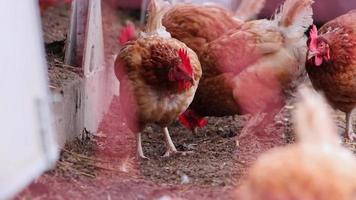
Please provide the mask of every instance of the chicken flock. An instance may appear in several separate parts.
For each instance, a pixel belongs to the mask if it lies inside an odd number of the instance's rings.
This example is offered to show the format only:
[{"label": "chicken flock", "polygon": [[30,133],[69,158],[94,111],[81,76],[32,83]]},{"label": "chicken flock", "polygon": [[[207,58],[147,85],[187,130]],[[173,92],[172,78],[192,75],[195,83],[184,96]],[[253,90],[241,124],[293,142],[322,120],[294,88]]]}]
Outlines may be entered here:
[{"label": "chicken flock", "polygon": [[[265,0],[243,0],[240,7],[233,13],[216,5],[198,5],[186,3],[171,3],[161,0],[151,0],[146,29],[137,35],[131,23],[124,29],[119,39],[122,47],[115,61],[115,74],[120,82],[120,100],[129,127],[137,136],[137,154],[142,158],[146,158],[141,145],[141,132],[147,123],[155,123],[161,126],[164,133],[167,150],[164,156],[169,156],[173,153],[178,153],[168,131],[168,126],[178,119],[186,126],[195,132],[207,124],[206,116],[227,116],[239,114],[251,114],[250,121],[255,123],[247,123],[242,132],[249,130],[248,134],[254,134],[260,138],[269,137],[266,128],[285,105],[287,99],[302,83],[303,77],[309,76],[312,85],[320,94],[305,88],[301,89],[299,94],[301,101],[298,105],[295,113],[296,131],[298,138],[297,143],[270,151],[260,157],[251,169],[244,184],[236,194],[238,199],[294,200],[329,199],[356,199],[356,162],[354,156],[342,147],[327,104],[346,113],[346,124],[345,136],[351,141],[356,139],[352,126],[352,112],[356,106],[356,11],[351,11],[327,23],[318,30],[313,24],[313,0],[286,0],[270,19],[253,19],[264,6]],[[271,174],[277,175],[271,179]],[[325,103],[322,94],[326,99]]]}]

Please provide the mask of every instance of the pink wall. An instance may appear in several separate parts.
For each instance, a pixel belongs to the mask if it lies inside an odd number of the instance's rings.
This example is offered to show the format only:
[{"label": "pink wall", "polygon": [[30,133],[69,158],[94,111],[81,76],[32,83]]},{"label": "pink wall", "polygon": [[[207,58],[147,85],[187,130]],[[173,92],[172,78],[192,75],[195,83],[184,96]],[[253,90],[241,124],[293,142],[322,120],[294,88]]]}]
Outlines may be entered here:
[{"label": "pink wall", "polygon": [[136,9],[140,9],[141,8],[141,4],[142,0],[102,0],[105,1],[113,5],[114,6],[118,6],[122,8]]},{"label": "pink wall", "polygon": [[[315,19],[318,22],[324,22],[334,18],[353,9],[356,9],[356,0],[314,0],[316,1],[314,5]],[[123,8],[136,8],[136,9],[140,8],[142,0],[104,0],[110,2],[114,5],[119,6]],[[261,14],[261,16],[265,17],[269,17],[273,14],[275,10],[284,0],[266,0],[267,2]],[[234,0],[239,1],[241,0]]]},{"label": "pink wall", "polygon": [[[353,9],[356,9],[356,0],[315,0],[314,7],[313,5],[314,13],[314,18],[316,22],[322,23],[330,20],[349,11]],[[276,8],[284,2],[284,0],[266,0],[267,2],[260,16],[267,17],[271,16]]]}]

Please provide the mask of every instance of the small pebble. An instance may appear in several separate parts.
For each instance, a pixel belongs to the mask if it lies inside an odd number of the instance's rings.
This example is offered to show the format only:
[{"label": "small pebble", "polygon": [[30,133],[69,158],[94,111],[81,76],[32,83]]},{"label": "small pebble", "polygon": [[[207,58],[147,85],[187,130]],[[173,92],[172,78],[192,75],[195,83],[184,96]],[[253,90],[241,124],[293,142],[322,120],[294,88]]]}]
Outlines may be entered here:
[{"label": "small pebble", "polygon": [[158,200],[172,200],[172,198],[170,196],[166,195],[163,196],[157,199]]},{"label": "small pebble", "polygon": [[190,179],[189,178],[186,174],[182,174],[181,179],[181,184],[186,184],[190,183]]}]

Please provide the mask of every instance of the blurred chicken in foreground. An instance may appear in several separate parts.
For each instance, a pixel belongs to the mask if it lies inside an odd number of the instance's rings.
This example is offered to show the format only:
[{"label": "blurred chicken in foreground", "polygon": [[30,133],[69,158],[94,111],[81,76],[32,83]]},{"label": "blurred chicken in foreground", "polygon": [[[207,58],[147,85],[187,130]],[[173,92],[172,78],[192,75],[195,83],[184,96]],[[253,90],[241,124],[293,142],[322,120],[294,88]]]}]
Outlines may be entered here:
[{"label": "blurred chicken in foreground", "polygon": [[241,26],[245,20],[248,20],[257,16],[257,15],[263,7],[265,0],[242,0],[242,1],[234,17],[234,14],[224,8],[217,5],[207,4],[209,5],[199,5],[187,3],[182,3],[174,4],[170,10],[165,15],[163,19],[163,24],[172,35],[175,38],[183,42],[200,56],[200,55],[206,44],[212,41],[231,29]]},{"label": "blurred chicken in foreground", "polygon": [[351,140],[355,140],[356,136],[352,128],[352,112],[356,106],[356,25],[356,9],[333,20],[327,23],[318,31],[315,25],[310,33],[308,59],[306,65],[306,69],[313,85],[316,89],[324,92],[328,100],[334,108],[338,109],[346,113],[346,136]]},{"label": "blurred chicken in foreground", "polygon": [[193,98],[198,85],[199,80],[202,74],[200,64],[197,55],[183,43],[175,39],[171,38],[170,34],[166,32],[161,22],[163,15],[168,8],[166,3],[161,0],[151,0],[149,16],[146,32],[143,33],[135,40],[128,41],[121,50],[115,62],[115,73],[120,82],[120,101],[130,129],[137,134],[137,150],[140,157],[145,158],[141,144],[141,132],[147,123],[157,123],[162,127],[165,135],[167,150],[164,156],[168,156],[177,151],[170,137],[167,127],[183,112],[187,109]]},{"label": "blurred chicken in foreground", "polygon": [[295,128],[297,136],[297,143],[286,146],[273,149],[261,156],[252,167],[249,172],[247,179],[237,192],[236,199],[251,200],[352,200],[356,199],[356,160],[353,154],[345,148],[341,146],[337,133],[337,129],[330,114],[330,110],[322,96],[309,89],[304,88],[299,91],[302,98],[296,109],[294,114]]},{"label": "blurred chicken in foreground", "polygon": [[240,27],[233,29],[207,45],[203,54],[200,58],[203,70],[203,76],[192,104],[189,109],[191,109],[199,116],[223,116],[244,113],[250,113],[255,117],[250,122],[243,133],[248,133],[251,128],[257,133],[259,129],[264,130],[265,126],[269,123],[285,104],[285,93],[296,84],[295,80],[304,72],[305,57],[307,48],[304,33],[312,23],[312,0],[286,0],[281,9],[277,12],[272,20],[263,19],[246,22]]}]

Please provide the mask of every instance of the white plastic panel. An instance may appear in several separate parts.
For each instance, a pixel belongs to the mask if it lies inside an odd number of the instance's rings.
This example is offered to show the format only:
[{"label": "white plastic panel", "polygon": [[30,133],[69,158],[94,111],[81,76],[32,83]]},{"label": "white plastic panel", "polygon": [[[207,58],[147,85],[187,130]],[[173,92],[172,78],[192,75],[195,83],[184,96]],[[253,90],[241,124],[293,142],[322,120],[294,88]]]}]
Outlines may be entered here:
[{"label": "white plastic panel", "polygon": [[32,0],[30,1],[0,1],[0,23],[2,27],[0,34],[0,93],[1,91],[0,103],[0,199],[4,199],[9,198],[24,187],[31,181],[51,166],[58,156],[58,151],[51,125],[52,119],[50,114],[48,92],[48,86],[46,78],[46,69],[42,36],[40,30],[40,20],[37,1]]},{"label": "white plastic panel", "polygon": [[86,33],[83,59],[84,75],[84,126],[89,132],[94,133],[97,131],[98,126],[102,119],[105,112],[107,111],[113,96],[118,89],[117,81],[114,80],[115,78],[113,71],[113,66],[106,66],[104,58],[104,45],[102,27],[101,2],[100,0],[89,0],[88,8]]}]

